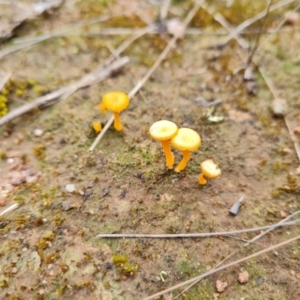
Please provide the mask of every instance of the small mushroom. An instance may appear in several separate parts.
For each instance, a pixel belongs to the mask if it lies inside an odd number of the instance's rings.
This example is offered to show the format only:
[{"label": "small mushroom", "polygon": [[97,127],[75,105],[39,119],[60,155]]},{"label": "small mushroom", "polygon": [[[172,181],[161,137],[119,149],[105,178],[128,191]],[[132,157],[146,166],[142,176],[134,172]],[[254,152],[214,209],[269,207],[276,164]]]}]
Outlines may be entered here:
[{"label": "small mushroom", "polygon": [[156,140],[161,142],[164,152],[166,160],[166,164],[169,169],[172,169],[174,164],[174,156],[171,150],[170,145],[170,140],[177,134],[178,130],[178,128],[176,124],[170,121],[166,120],[160,120],[151,125],[149,132],[152,138]]},{"label": "small mushroom", "polygon": [[123,92],[115,91],[111,92],[109,92],[103,95],[101,104],[99,104],[99,109],[104,113],[106,113],[106,110],[109,110],[113,112],[114,116],[114,126],[117,131],[121,131],[123,128],[122,123],[121,125],[119,113],[127,108],[130,102],[130,100],[127,94]]},{"label": "small mushroom", "polygon": [[204,161],[203,161],[200,166],[202,172],[199,176],[198,180],[199,180],[200,185],[205,185],[207,182],[206,178],[217,178],[221,175],[221,171],[218,165],[213,162],[213,160],[209,159]]},{"label": "small mushroom", "polygon": [[190,158],[190,151],[193,151],[198,149],[201,145],[201,139],[198,133],[195,131],[191,129],[187,128],[180,128],[176,136],[172,138],[171,143],[174,147],[182,151],[183,155],[183,157],[181,161],[177,167],[175,169],[176,172],[179,172],[183,170],[186,166]]},{"label": "small mushroom", "polygon": [[100,122],[98,121],[94,122],[92,122],[92,126],[95,132],[98,133],[102,131],[102,126]]}]

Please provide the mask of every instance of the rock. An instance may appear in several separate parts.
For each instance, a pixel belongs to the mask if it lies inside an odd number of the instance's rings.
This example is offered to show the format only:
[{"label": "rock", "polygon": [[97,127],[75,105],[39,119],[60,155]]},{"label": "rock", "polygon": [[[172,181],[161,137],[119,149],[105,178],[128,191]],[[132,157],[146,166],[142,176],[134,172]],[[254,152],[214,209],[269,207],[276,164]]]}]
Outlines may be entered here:
[{"label": "rock", "polygon": [[266,280],[262,277],[258,277],[256,280],[256,282],[258,286],[262,284],[264,284],[262,283]]},{"label": "rock", "polygon": [[35,130],[34,128],[33,134],[38,137],[42,136],[43,134],[43,130],[38,128],[36,128]]},{"label": "rock", "polygon": [[68,184],[65,186],[65,190],[70,193],[73,193],[76,189],[74,184]]},{"label": "rock", "polygon": [[287,111],[287,103],[285,99],[279,98],[277,98],[273,100],[272,105],[272,111],[274,116],[277,117],[284,117],[286,115]]},{"label": "rock", "polygon": [[297,127],[293,128],[294,133],[298,135],[300,135],[300,126],[295,126]]},{"label": "rock", "polygon": [[226,288],[228,285],[228,283],[224,281],[225,282],[218,280],[216,282],[216,288],[219,293],[223,292]]},{"label": "rock", "polygon": [[298,13],[294,11],[289,11],[285,13],[285,24],[293,26],[298,22],[299,18],[299,13]]},{"label": "rock", "polygon": [[62,204],[62,209],[65,211],[67,211],[73,208],[72,202],[71,204],[69,201],[63,201]]},{"label": "rock", "polygon": [[286,218],[288,215],[286,212],[282,211],[280,211],[280,214],[281,218]]},{"label": "rock", "polygon": [[5,199],[0,199],[0,206],[5,206],[7,202],[7,200]]},{"label": "rock", "polygon": [[245,283],[248,282],[249,278],[249,273],[247,271],[243,271],[245,272],[240,273],[238,277],[238,281],[241,283]]},{"label": "rock", "polygon": [[175,18],[171,19],[166,22],[166,25],[168,33],[180,39],[181,39],[184,37],[185,33],[185,29],[184,25],[179,19]]}]

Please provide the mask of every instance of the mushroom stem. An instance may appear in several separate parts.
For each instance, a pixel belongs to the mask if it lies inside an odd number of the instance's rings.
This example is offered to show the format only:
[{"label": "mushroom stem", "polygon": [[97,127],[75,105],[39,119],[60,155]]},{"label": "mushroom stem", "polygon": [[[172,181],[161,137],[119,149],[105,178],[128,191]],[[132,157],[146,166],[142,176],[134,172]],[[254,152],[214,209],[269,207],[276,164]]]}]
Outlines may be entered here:
[{"label": "mushroom stem", "polygon": [[175,172],[179,172],[183,170],[186,166],[190,158],[190,151],[186,150],[181,152],[183,153],[183,157],[179,164],[175,169]]},{"label": "mushroom stem", "polygon": [[200,185],[204,185],[208,182],[207,181],[205,178],[203,173],[201,173],[198,178],[198,180]]},{"label": "mushroom stem", "polygon": [[113,112],[114,116],[114,126],[117,131],[122,131],[123,127],[120,121],[120,119],[119,112]]},{"label": "mushroom stem", "polygon": [[174,156],[171,150],[170,145],[170,141],[168,140],[163,140],[161,141],[165,156],[166,160],[166,164],[169,169],[172,169],[174,164]]}]

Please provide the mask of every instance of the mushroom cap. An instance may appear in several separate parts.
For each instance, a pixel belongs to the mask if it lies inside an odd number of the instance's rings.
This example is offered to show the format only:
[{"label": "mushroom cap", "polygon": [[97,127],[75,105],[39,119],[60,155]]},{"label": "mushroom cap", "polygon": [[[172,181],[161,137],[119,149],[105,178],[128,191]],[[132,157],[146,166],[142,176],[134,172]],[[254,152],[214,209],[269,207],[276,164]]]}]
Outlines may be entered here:
[{"label": "mushroom cap", "polygon": [[159,141],[168,140],[172,138],[177,134],[178,130],[178,129],[177,125],[173,122],[166,120],[161,120],[152,124],[150,128],[149,132],[152,138]]},{"label": "mushroom cap", "polygon": [[195,131],[189,128],[180,128],[176,136],[172,138],[171,143],[174,147],[182,151],[193,151],[197,149],[201,146],[201,139],[198,133]]},{"label": "mushroom cap", "polygon": [[214,163],[212,159],[208,159],[204,161],[203,161],[200,166],[202,171],[203,175],[208,178],[216,178],[220,176],[221,175],[221,171],[218,165]]},{"label": "mushroom cap", "polygon": [[102,102],[106,109],[107,109],[114,112],[119,112],[127,108],[130,102],[130,100],[127,94],[123,92],[115,91],[111,91],[113,92],[109,92],[103,95],[102,100]]}]

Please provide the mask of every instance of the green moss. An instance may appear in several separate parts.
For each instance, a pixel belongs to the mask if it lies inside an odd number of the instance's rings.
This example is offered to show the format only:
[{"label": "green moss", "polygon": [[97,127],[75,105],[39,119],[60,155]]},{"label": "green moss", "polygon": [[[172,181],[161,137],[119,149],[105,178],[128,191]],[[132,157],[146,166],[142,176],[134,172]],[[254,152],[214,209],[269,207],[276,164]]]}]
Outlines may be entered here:
[{"label": "green moss", "polygon": [[113,261],[115,265],[118,269],[120,273],[128,276],[132,276],[135,274],[138,269],[138,265],[136,263],[136,265],[128,263],[128,257],[124,255],[120,255],[116,254],[117,255],[113,255]]},{"label": "green moss", "polygon": [[8,112],[7,102],[9,101],[7,99],[4,95],[0,95],[0,117],[6,115]]},{"label": "green moss", "polygon": [[45,154],[46,146],[43,144],[39,144],[41,145],[34,146],[33,149],[34,154],[38,159],[43,160],[45,159],[46,153]]}]

